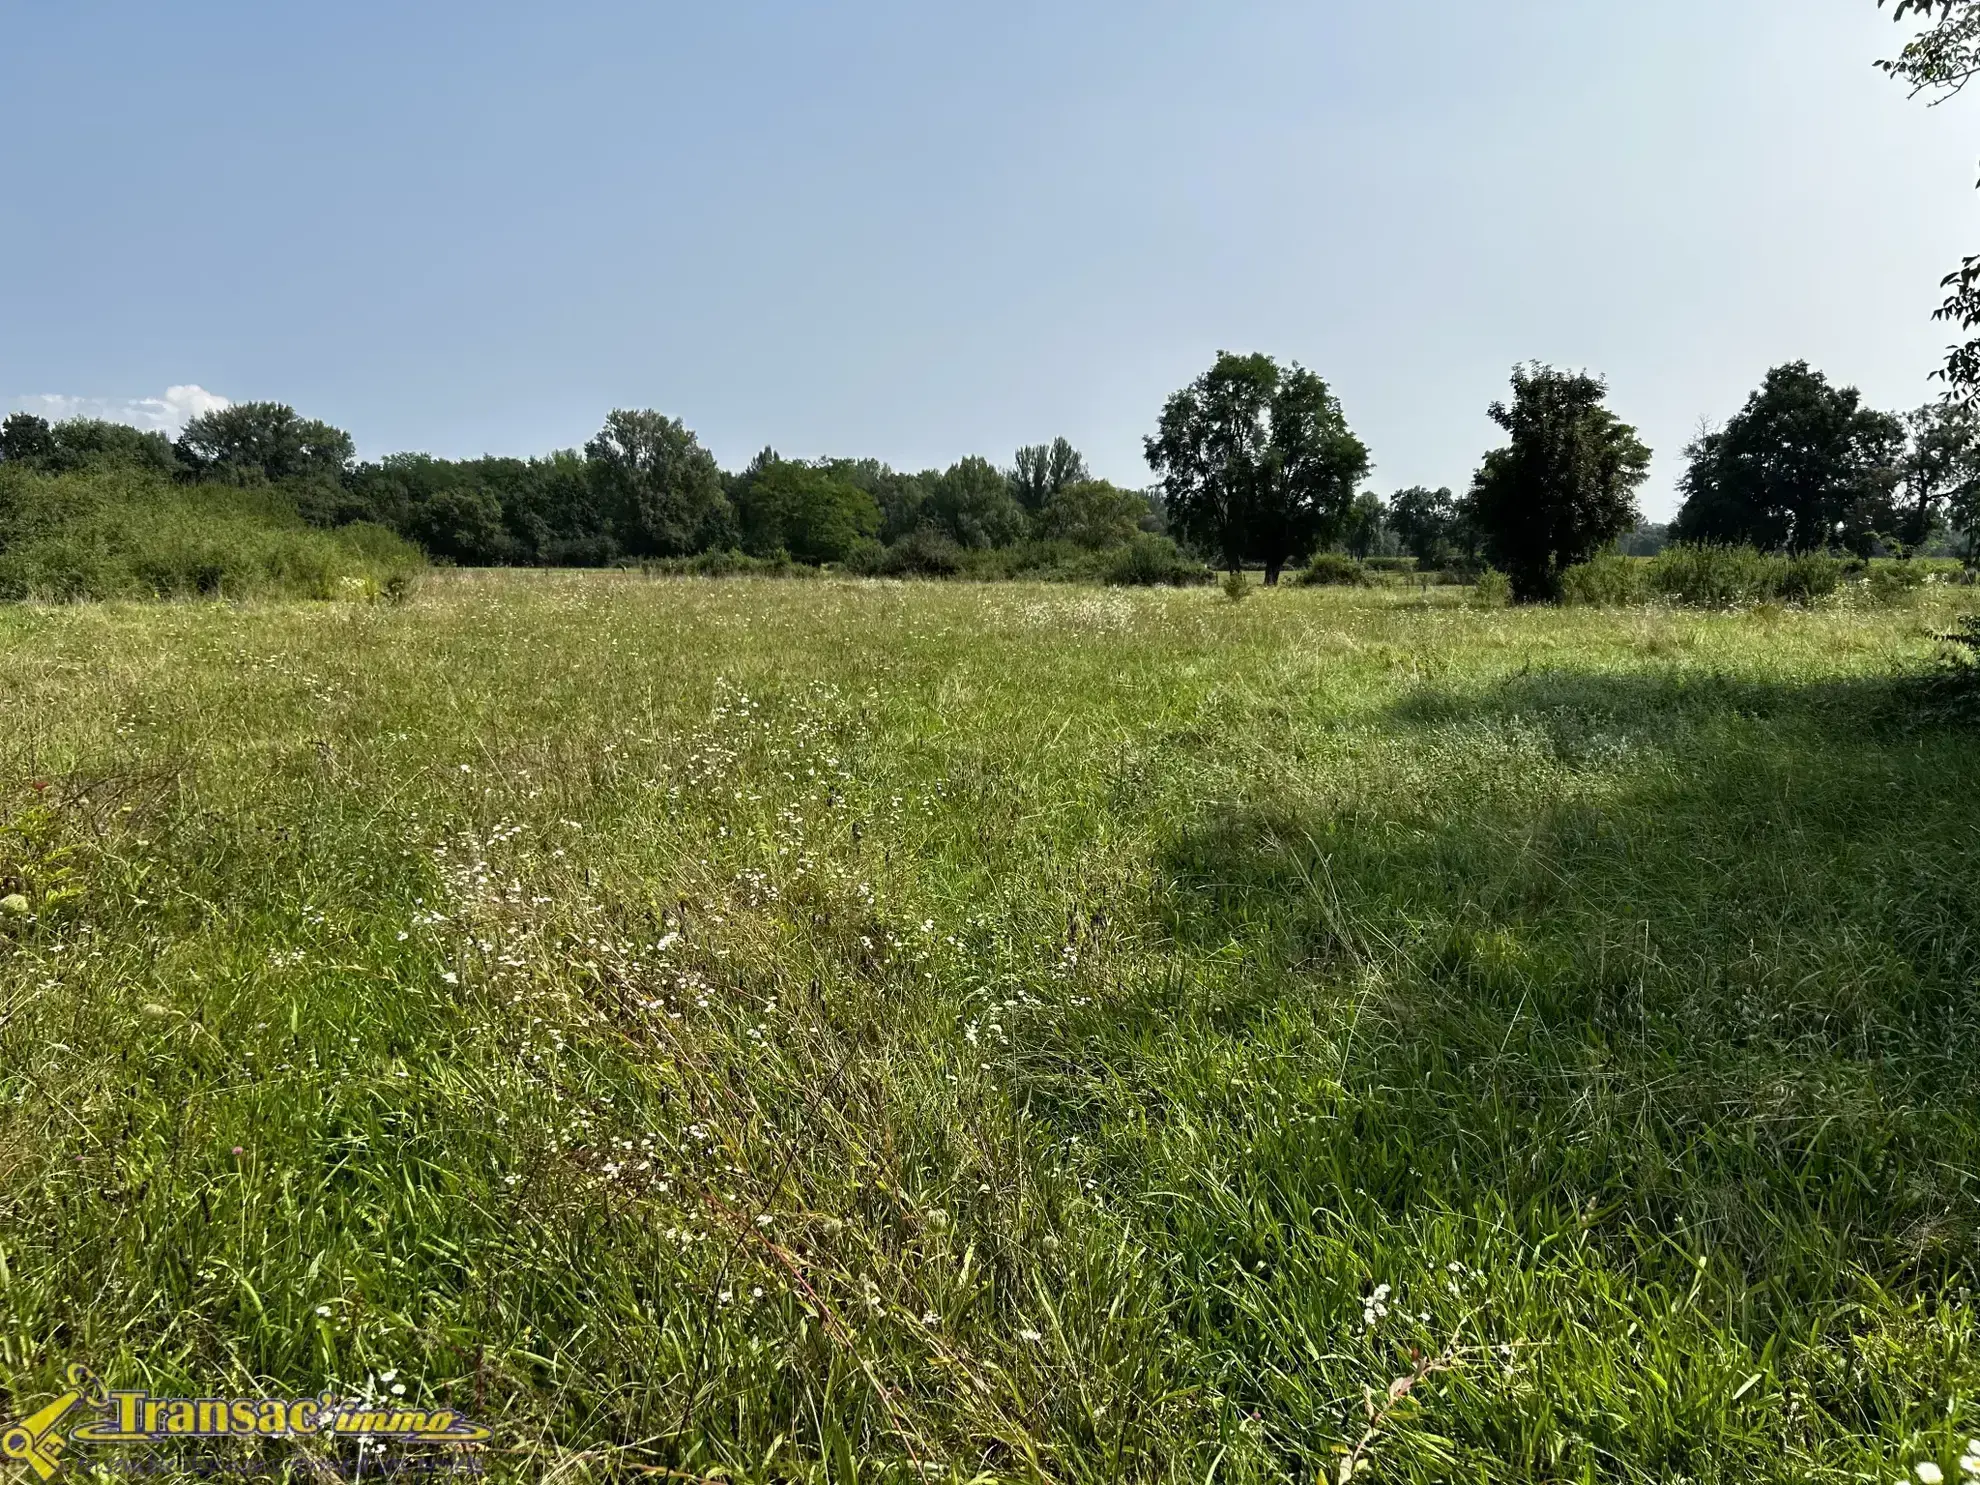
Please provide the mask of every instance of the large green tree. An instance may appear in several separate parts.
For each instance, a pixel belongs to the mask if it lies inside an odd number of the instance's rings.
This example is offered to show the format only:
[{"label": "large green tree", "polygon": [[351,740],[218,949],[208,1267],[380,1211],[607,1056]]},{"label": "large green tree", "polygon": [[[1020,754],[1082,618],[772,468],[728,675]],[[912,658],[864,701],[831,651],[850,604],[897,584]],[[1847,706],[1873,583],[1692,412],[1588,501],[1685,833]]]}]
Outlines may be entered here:
[{"label": "large green tree", "polygon": [[1514,368],[1512,403],[1494,402],[1488,414],[1510,436],[1507,445],[1486,455],[1467,502],[1489,559],[1508,575],[1515,598],[1530,602],[1558,598],[1561,575],[1571,566],[1593,556],[1632,528],[1639,517],[1634,494],[1647,475],[1651,453],[1631,428],[1604,405],[1608,389],[1601,379],[1534,363]]},{"label": "large green tree", "polygon": [[406,530],[430,555],[463,565],[477,566],[510,564],[521,556],[520,544],[507,531],[502,500],[494,490],[479,482],[464,482],[443,487],[411,507]]},{"label": "large green tree", "polygon": [[830,466],[822,467],[781,459],[767,448],[737,482],[733,500],[745,550],[763,557],[782,549],[800,562],[819,563],[843,561],[861,543],[871,541],[882,525],[882,513],[876,499],[859,485],[836,476]]},{"label": "large green tree", "polygon": [[1339,403],[1321,378],[1296,364],[1284,369],[1269,355],[1220,353],[1211,369],[1167,400],[1155,434],[1144,440],[1146,456],[1160,481],[1168,521],[1185,538],[1217,555],[1226,569],[1235,572],[1247,561],[1261,562],[1270,585],[1288,564],[1302,559],[1340,530],[1354,501],[1356,486],[1370,468],[1367,447],[1349,430]]},{"label": "large green tree", "polygon": [[1416,486],[1396,492],[1387,503],[1387,522],[1406,552],[1415,557],[1419,566],[1425,569],[1444,565],[1457,556],[1463,544],[1461,537],[1461,517],[1451,489]]},{"label": "large green tree", "polygon": [[821,461],[817,466],[836,480],[856,486],[871,495],[881,510],[881,539],[890,544],[912,533],[921,523],[930,488],[935,477],[899,472],[879,460],[837,458]]},{"label": "large green tree", "polygon": [[301,417],[288,405],[271,402],[245,402],[203,413],[189,422],[176,444],[179,461],[200,477],[255,481],[334,480],[342,476],[356,455],[352,435],[323,421]]},{"label": "large green tree", "polygon": [[1895,416],[1865,407],[1857,388],[1836,386],[1803,361],[1772,368],[1741,410],[1722,429],[1702,435],[1687,450],[1689,465],[1680,483],[1684,500],[1671,534],[1688,542],[1747,543],[1763,549],[1806,552],[1841,543],[1857,545],[1891,526],[1890,505],[1905,439],[1903,425]]},{"label": "large green tree", "polygon": [[634,555],[680,556],[690,554],[723,540],[729,532],[731,512],[716,459],[680,421],[650,410],[621,410],[611,412],[603,429],[586,444],[585,451],[600,504],[621,547]]},{"label": "large green tree", "polygon": [[10,415],[0,426],[0,461],[14,462],[49,473],[60,473],[95,465],[119,465],[165,474],[177,473],[179,464],[170,441],[163,433],[97,419],[69,419],[52,424],[38,416],[23,412]]},{"label": "large green tree", "polygon": [[1053,494],[1039,513],[1039,531],[1046,537],[1068,540],[1094,550],[1127,543],[1136,535],[1150,510],[1146,498],[1135,492],[1122,490],[1107,481],[1088,479],[1066,485]]},{"label": "large green tree", "polygon": [[963,459],[933,479],[923,510],[932,523],[963,547],[984,548],[1010,545],[1023,539],[1030,527],[1028,517],[1013,495],[1008,477],[982,457],[973,456]]},{"label": "large green tree", "polygon": [[55,456],[57,446],[52,427],[46,419],[24,412],[15,412],[0,422],[0,460],[41,469]]},{"label": "large green tree", "polygon": [[1962,533],[1972,533],[1980,516],[1980,415],[1971,404],[1944,400],[1921,407],[1903,418],[1908,444],[1899,465],[1897,488],[1886,533],[1901,543],[1907,555],[1928,541],[1943,520]]},{"label": "large green tree", "polygon": [[1375,491],[1362,491],[1352,502],[1339,535],[1340,544],[1353,556],[1359,559],[1388,554],[1397,545],[1384,503]]},{"label": "large green tree", "polygon": [[1084,458],[1068,440],[1060,436],[1052,444],[1027,446],[1017,450],[1010,479],[1013,496],[1029,512],[1035,516],[1042,512],[1052,498],[1068,487],[1089,480],[1091,476]]},{"label": "large green tree", "polygon": [[[1890,75],[1909,85],[1914,96],[1924,95],[1935,104],[1958,94],[1980,71],[1980,0],[1877,0],[1880,8],[1890,2],[1897,22],[1923,22],[1897,57],[1877,64]],[[1948,348],[1947,359],[1939,374],[1947,383],[1950,397],[1964,402],[1980,398],[1980,338],[1970,334],[1980,328],[1980,254],[1967,257],[1942,283],[1948,295],[1934,317],[1968,334],[1969,338]]]}]

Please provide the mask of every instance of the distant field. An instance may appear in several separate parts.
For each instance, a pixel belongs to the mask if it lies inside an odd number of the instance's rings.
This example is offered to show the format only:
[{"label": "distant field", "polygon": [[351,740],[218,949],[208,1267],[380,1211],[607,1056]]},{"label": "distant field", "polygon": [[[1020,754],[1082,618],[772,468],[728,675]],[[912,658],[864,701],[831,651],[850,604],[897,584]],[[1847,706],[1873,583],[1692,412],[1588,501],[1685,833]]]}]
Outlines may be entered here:
[{"label": "distant field", "polygon": [[1980,1434],[1980,737],[1911,720],[1891,683],[1972,598],[1935,587],[1904,608],[1730,613],[1467,609],[1460,590],[1109,591],[1052,586],[676,580],[524,573],[436,575],[410,603],[0,608],[0,859],[35,911],[0,921],[0,1373],[12,1416],[49,1398],[74,1360],[123,1385],[204,1394],[398,1385],[491,1423],[499,1478],[1163,1481],[1416,1480],[1887,1480]]}]

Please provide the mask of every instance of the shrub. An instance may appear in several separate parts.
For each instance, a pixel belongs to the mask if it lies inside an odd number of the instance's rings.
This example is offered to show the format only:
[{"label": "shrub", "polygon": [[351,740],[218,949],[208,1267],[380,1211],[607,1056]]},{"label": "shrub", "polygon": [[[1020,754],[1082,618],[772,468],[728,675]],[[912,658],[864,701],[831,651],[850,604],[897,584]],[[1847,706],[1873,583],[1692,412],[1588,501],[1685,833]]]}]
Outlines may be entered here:
[{"label": "shrub", "polygon": [[1512,589],[1510,579],[1503,573],[1494,568],[1487,567],[1479,573],[1473,585],[1470,599],[1473,604],[1482,607],[1506,607],[1512,600]]},{"label": "shrub", "polygon": [[1110,556],[1102,574],[1105,583],[1122,586],[1185,586],[1208,583],[1212,575],[1204,564],[1185,555],[1171,539],[1142,532]]},{"label": "shrub", "polygon": [[1939,667],[1922,681],[1922,698],[1927,713],[1948,720],[1967,722],[1980,721],[1980,614],[1969,614],[1959,618],[1956,630],[1939,636],[1946,648]]},{"label": "shrub", "polygon": [[1240,602],[1249,596],[1251,586],[1248,578],[1242,570],[1232,570],[1225,574],[1221,583],[1221,589],[1226,599],[1233,603]]},{"label": "shrub", "polygon": [[1803,554],[1784,559],[1780,578],[1774,596],[1784,601],[1805,604],[1834,593],[1841,583],[1843,575],[1843,564],[1835,558],[1822,554]]},{"label": "shrub", "polygon": [[1341,553],[1323,551],[1315,554],[1304,569],[1299,572],[1295,580],[1300,586],[1368,586],[1371,581],[1368,571],[1359,560]]},{"label": "shrub", "polygon": [[1647,582],[1652,593],[1682,604],[1705,607],[1725,607],[1771,599],[1805,604],[1835,591],[1843,579],[1845,563],[1822,553],[1788,556],[1762,553],[1749,546],[1674,544],[1648,561]]},{"label": "shrub", "polygon": [[1767,579],[1767,559],[1754,548],[1683,543],[1669,546],[1650,561],[1647,576],[1648,587],[1658,595],[1683,604],[1710,607],[1724,607],[1769,596],[1772,585]]},{"label": "shrub", "polygon": [[306,526],[291,504],[276,492],[219,485],[179,486],[153,471],[126,467],[89,469],[55,476],[11,469],[0,480],[0,599],[78,600],[272,596],[322,599],[376,596],[395,575],[409,576],[424,564],[418,549],[384,529],[364,524],[327,532]]},{"label": "shrub", "polygon": [[1419,564],[1414,556],[1401,555],[1397,556],[1373,556],[1363,559],[1363,565],[1370,573],[1397,574],[1414,574],[1418,569]]},{"label": "shrub", "polygon": [[1895,606],[1910,602],[1926,582],[1926,573],[1915,564],[1906,562],[1872,563],[1865,577],[1864,589],[1871,602],[1883,606]]},{"label": "shrub", "polygon": [[1562,602],[1592,606],[1616,607],[1641,604],[1648,592],[1643,562],[1610,552],[1569,568],[1562,576]]},{"label": "shrub", "polygon": [[960,576],[983,581],[1018,579],[1053,581],[1092,580],[1096,571],[1096,554],[1066,539],[1047,538],[1022,542],[1009,546],[984,549],[964,549],[960,555]]},{"label": "shrub", "polygon": [[953,577],[962,571],[963,563],[961,547],[945,533],[923,525],[901,541],[882,551],[876,569],[879,576]]}]

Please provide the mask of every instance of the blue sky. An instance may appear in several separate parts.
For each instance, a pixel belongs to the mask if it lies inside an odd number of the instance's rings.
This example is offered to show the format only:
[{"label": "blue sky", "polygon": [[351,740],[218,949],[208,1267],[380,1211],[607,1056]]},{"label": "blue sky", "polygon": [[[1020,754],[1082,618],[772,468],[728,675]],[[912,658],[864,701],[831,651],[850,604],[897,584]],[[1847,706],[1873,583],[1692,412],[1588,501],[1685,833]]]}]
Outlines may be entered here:
[{"label": "blue sky", "polygon": [[10,6],[1,56],[0,405],[99,409],[170,422],[197,387],[231,399],[279,399],[353,430],[362,452],[527,453],[581,444],[612,406],[654,406],[685,419],[730,467],[768,443],[789,455],[870,454],[910,469],[1069,435],[1107,477],[1144,484],[1140,445],[1164,398],[1227,347],[1300,360],[1330,379],[1375,457],[1374,487],[1464,483],[1495,432],[1483,414],[1517,359],[1536,358],[1599,371],[1659,455],[1645,505],[1660,515],[1698,420],[1728,416],[1771,363],[1804,357],[1888,407],[1924,402],[1945,332],[1930,322],[1939,276],[1980,243],[1978,99],[1928,111],[1871,68],[1902,36],[1870,0],[1303,0],[803,4],[776,0],[291,5],[60,3]]}]

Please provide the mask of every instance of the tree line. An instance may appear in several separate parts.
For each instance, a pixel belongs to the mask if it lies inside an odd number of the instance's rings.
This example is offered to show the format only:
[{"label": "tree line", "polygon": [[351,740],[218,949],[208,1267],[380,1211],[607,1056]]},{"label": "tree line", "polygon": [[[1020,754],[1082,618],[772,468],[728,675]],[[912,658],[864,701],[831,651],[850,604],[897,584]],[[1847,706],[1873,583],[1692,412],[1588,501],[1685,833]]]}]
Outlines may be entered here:
[{"label": "tree line", "polygon": [[185,481],[275,486],[314,524],[329,527],[372,521],[414,539],[435,558],[462,564],[602,565],[727,550],[810,563],[837,563],[914,538],[975,550],[1044,539],[1093,550],[1118,545],[1163,527],[1157,502],[1093,476],[1083,456],[1065,439],[1019,449],[1008,468],[971,456],[942,469],[903,473],[876,459],[792,460],[766,448],[740,472],[728,473],[682,422],[653,411],[615,410],[584,447],[535,458],[490,457],[456,460],[409,452],[361,463],[350,434],[274,402],[241,403],[194,418],[178,439],[90,419],[54,423],[20,412],[0,423],[0,461],[55,474],[110,460]]},{"label": "tree line", "polygon": [[[1535,363],[1514,368],[1511,398],[1487,409],[1507,441],[1485,455],[1465,495],[1413,486],[1384,501],[1358,488],[1369,459],[1322,380],[1297,366],[1282,372],[1269,357],[1224,355],[1211,370],[1171,398],[1146,446],[1172,529],[1231,568],[1246,560],[1263,565],[1269,583],[1290,563],[1328,545],[1366,556],[1386,544],[1428,567],[1492,565],[1507,575],[1514,596],[1525,601],[1556,599],[1568,570],[1626,542],[1643,524],[1636,495],[1649,470],[1651,450],[1609,407],[1602,379]],[[1867,408],[1857,388],[1835,385],[1804,361],[1776,367],[1724,427],[1704,432],[1687,448],[1682,507],[1666,533],[1672,541],[1799,555],[1819,551],[1908,557],[1934,540],[1962,542],[1970,553],[1980,525],[1980,423],[1968,404],[1949,398],[1901,416]]]},{"label": "tree line", "polygon": [[[1265,356],[1222,353],[1208,370],[1167,400],[1144,450],[1156,484],[1142,492],[1099,480],[1067,439],[1020,448],[1006,466],[977,456],[912,474],[873,459],[789,460],[766,448],[740,472],[726,472],[684,423],[654,411],[614,410],[584,447],[535,458],[442,459],[414,452],[359,462],[351,434],[273,402],[242,403],[195,417],[177,440],[96,420],[48,421],[20,412],[0,423],[0,463],[57,473],[111,460],[181,481],[276,487],[316,526],[376,523],[416,541],[434,558],[466,565],[596,566],[721,552],[875,570],[943,570],[944,553],[1055,543],[1084,551],[1172,543],[1228,570],[1262,566],[1268,583],[1321,550],[1411,556],[1421,568],[1501,569],[1521,600],[1558,598],[1564,572],[1627,539],[1642,521],[1636,498],[1652,453],[1610,407],[1600,378],[1535,363],[1514,368],[1511,397],[1488,408],[1506,441],[1486,454],[1464,495],[1414,486],[1383,499],[1363,487],[1372,459],[1327,383],[1312,371]],[[1866,408],[1859,393],[1798,362],[1774,368],[1735,416],[1690,444],[1673,540],[1793,553],[1827,550],[1908,555],[1933,539],[1980,530],[1980,422],[1959,402],[1936,403],[1902,416]]]}]

